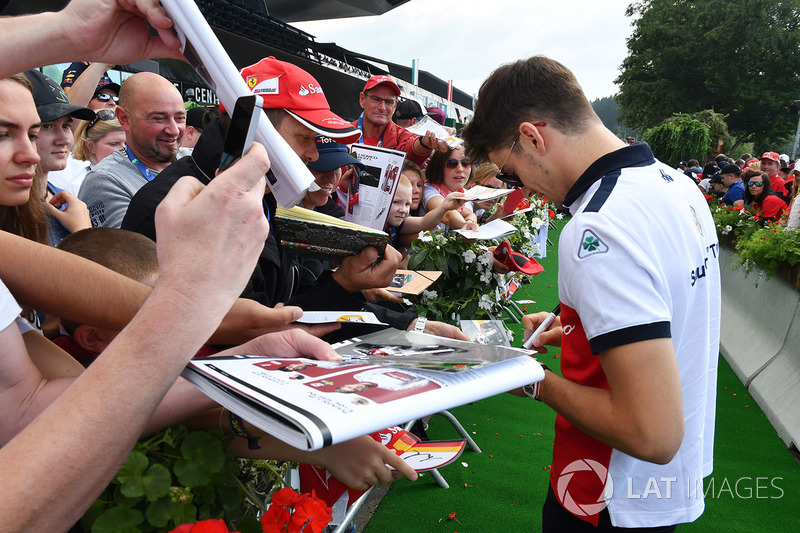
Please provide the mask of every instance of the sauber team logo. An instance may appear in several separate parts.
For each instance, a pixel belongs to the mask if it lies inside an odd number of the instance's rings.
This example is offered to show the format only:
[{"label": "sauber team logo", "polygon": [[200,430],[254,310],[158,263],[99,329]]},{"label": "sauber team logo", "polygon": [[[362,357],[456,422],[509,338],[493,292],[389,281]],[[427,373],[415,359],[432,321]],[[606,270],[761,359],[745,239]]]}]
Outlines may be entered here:
[{"label": "sauber team logo", "polygon": [[605,253],[609,251],[609,247],[590,229],[585,229],[581,239],[581,243],[578,250],[578,258],[582,259],[594,254]]}]

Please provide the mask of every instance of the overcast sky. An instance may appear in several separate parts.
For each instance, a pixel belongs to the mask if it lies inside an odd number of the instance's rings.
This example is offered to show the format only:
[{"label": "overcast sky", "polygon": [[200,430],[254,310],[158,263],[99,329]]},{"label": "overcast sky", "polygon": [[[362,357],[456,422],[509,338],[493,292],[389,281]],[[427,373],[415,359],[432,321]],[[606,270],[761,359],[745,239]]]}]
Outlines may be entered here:
[{"label": "overcast sky", "polygon": [[318,42],[334,42],[347,49],[409,66],[413,59],[420,59],[420,69],[426,70],[446,81],[452,79],[456,87],[471,95],[476,94],[483,80],[499,65],[532,55],[542,54],[560,61],[573,71],[590,100],[615,94],[617,90],[614,81],[619,74],[619,67],[627,54],[626,41],[632,32],[631,19],[624,15],[630,0],[411,0],[405,4],[379,16],[299,23],[292,24],[315,36]]}]

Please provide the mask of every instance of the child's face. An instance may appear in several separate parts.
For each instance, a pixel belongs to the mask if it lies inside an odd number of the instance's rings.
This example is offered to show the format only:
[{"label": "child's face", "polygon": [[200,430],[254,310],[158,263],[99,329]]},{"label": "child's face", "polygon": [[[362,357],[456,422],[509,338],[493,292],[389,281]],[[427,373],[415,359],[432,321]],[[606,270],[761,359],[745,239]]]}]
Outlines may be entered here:
[{"label": "child's face", "polygon": [[400,226],[407,216],[409,215],[411,203],[412,191],[411,187],[407,186],[398,186],[388,217],[387,224],[394,227]]},{"label": "child's face", "polygon": [[422,197],[423,187],[423,183],[421,177],[417,172],[409,171],[402,173],[411,183],[412,190],[411,203],[411,209],[413,210],[418,208]]}]

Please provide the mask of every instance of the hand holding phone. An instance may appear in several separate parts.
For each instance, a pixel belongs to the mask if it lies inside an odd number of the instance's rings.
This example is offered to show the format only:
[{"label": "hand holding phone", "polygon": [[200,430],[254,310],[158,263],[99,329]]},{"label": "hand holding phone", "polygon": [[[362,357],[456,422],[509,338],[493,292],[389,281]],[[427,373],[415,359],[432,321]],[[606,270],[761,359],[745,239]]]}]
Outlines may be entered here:
[{"label": "hand holding phone", "polygon": [[234,107],[230,125],[218,169],[220,173],[228,168],[233,162],[247,153],[253,142],[258,123],[262,110],[263,101],[260,96],[252,94],[238,98]]}]

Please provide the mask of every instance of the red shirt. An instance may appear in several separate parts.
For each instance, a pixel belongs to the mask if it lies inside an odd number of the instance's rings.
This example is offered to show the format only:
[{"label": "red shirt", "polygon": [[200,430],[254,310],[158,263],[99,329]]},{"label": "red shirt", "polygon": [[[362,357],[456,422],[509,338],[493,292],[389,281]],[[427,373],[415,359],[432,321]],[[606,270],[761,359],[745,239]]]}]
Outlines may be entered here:
[{"label": "red shirt", "polygon": [[[415,151],[413,146],[415,141],[419,136],[410,132],[391,121],[387,125],[383,133],[381,147],[400,150],[406,152],[408,159],[420,165],[424,163],[429,156],[430,152],[420,154]],[[359,142],[372,146],[377,146],[380,139],[370,138],[364,136]],[[358,121],[352,121],[352,125],[358,127]]]},{"label": "red shirt", "polygon": [[781,198],[775,195],[767,195],[762,202],[754,202],[753,206],[756,210],[761,211],[763,218],[768,218],[776,220],[780,220],[783,217],[784,213],[788,206]]},{"label": "red shirt", "polygon": [[781,195],[788,198],[788,192],[785,185],[785,181],[780,177],[778,173],[776,173],[770,177],[770,186],[772,190]]}]

